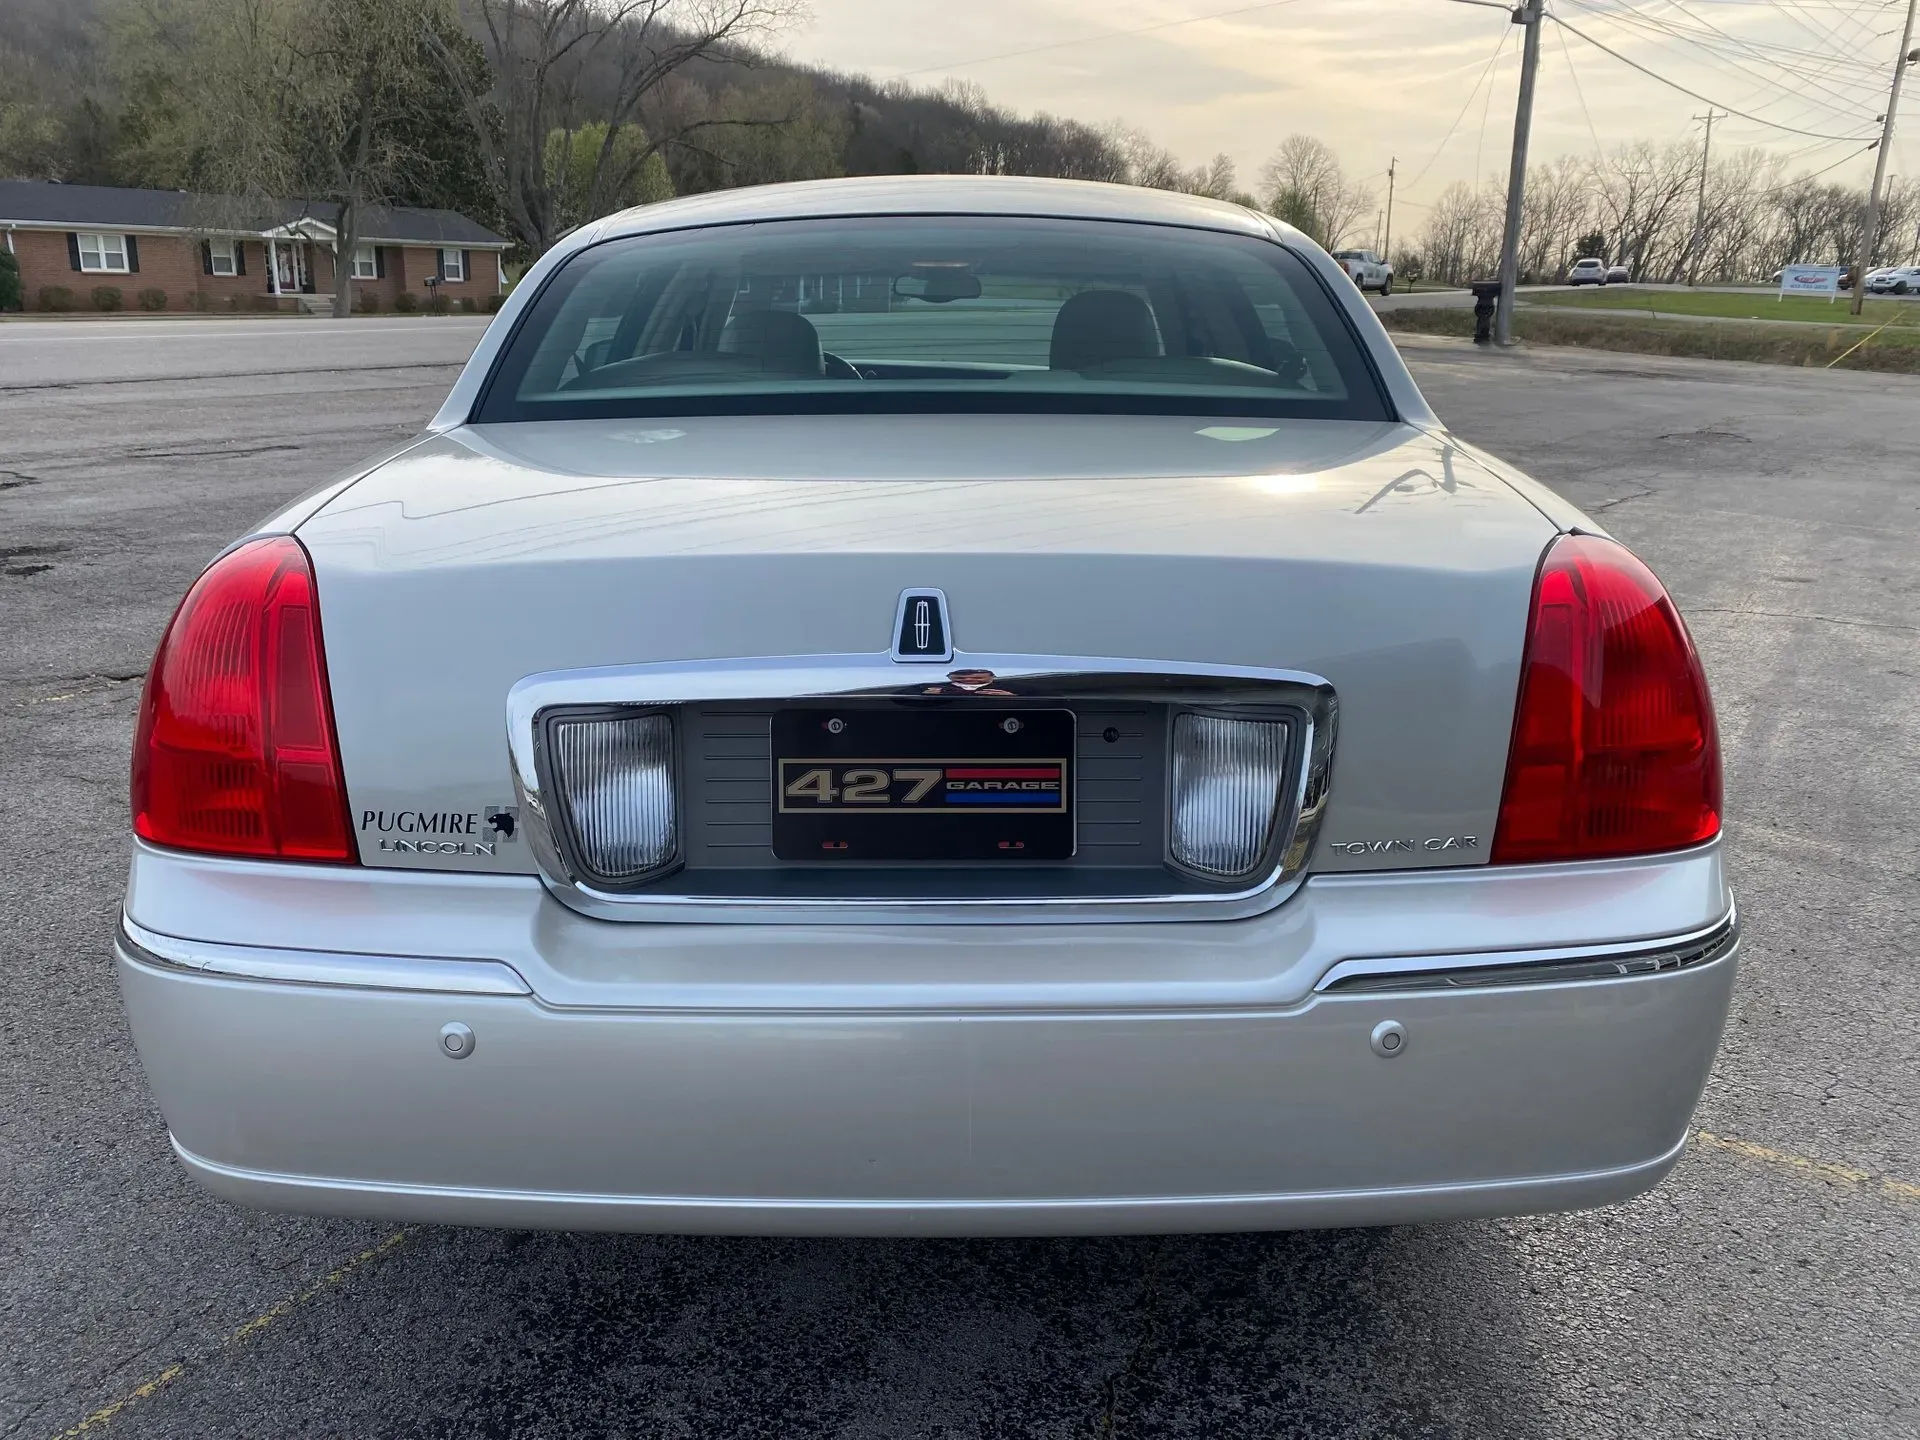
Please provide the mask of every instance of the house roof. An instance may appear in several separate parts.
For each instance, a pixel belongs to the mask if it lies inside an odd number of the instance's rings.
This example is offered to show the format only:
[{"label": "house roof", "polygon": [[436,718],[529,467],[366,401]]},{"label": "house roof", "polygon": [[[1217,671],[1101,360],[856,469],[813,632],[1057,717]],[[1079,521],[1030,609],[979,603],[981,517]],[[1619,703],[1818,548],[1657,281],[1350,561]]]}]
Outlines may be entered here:
[{"label": "house roof", "polygon": [[[327,201],[266,201],[194,194],[190,192],[67,184],[32,180],[0,180],[0,227],[11,223],[40,227],[90,226],[134,230],[263,235],[301,221],[315,222],[332,231],[340,207]],[[364,206],[359,227],[362,241],[504,249],[510,242],[457,212],[437,209]]]}]

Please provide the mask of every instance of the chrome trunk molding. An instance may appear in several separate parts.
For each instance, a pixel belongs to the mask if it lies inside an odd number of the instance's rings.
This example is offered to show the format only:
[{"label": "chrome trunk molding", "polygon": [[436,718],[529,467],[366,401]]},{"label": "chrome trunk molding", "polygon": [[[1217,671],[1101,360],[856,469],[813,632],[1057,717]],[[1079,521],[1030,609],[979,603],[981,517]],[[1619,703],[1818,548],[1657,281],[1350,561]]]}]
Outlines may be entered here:
[{"label": "chrome trunk molding", "polygon": [[[507,703],[507,737],[521,822],[547,890],[572,909],[597,918],[682,923],[833,924],[1086,923],[1244,918],[1276,908],[1302,884],[1327,799],[1337,715],[1336,695],[1327,680],[1304,672],[1105,657],[979,654],[956,650],[943,671],[895,662],[884,654],[852,654],[659,663],[550,672],[526,677],[511,687]],[[1002,698],[1071,702],[1077,696],[1205,707],[1240,704],[1286,707],[1295,712],[1303,737],[1287,812],[1275,833],[1271,864],[1242,887],[1112,897],[949,898],[740,896],[636,891],[618,894],[594,888],[566,860],[542,780],[537,737],[541,713],[560,707],[889,698],[948,695],[961,703],[988,684]]]},{"label": "chrome trunk molding", "polygon": [[1617,979],[1666,974],[1712,962],[1728,954],[1740,938],[1737,910],[1730,907],[1726,915],[1710,927],[1671,937],[1598,946],[1564,947],[1524,951],[1349,959],[1334,964],[1314,987],[1315,993],[1351,994],[1465,989]]}]

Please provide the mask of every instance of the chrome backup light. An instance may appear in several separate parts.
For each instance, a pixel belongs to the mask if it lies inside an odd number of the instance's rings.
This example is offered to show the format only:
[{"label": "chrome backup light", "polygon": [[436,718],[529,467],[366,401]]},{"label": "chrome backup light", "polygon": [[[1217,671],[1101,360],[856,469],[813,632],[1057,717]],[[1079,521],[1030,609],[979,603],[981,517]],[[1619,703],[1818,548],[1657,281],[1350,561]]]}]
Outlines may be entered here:
[{"label": "chrome backup light", "polygon": [[1282,721],[1250,720],[1186,713],[1176,716],[1173,738],[1170,843],[1174,863],[1197,873],[1225,880],[1249,875],[1266,860],[1280,812],[1286,765],[1288,725]]},{"label": "chrome backup light", "polygon": [[664,713],[635,716],[556,720],[549,730],[557,776],[581,865],[599,880],[631,881],[670,865],[677,853],[671,719]]}]

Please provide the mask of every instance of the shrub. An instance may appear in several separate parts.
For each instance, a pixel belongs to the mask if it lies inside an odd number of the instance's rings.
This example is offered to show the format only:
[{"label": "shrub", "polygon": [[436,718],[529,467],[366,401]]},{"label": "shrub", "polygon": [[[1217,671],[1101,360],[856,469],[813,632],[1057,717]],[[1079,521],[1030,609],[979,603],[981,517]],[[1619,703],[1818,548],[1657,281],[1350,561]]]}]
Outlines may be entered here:
[{"label": "shrub", "polygon": [[379,309],[379,296],[371,291],[361,290],[355,293],[352,306],[353,312],[364,314],[377,313]]},{"label": "shrub", "polygon": [[417,312],[419,308],[418,298],[410,291],[401,291],[394,299],[394,308],[396,312],[410,314]]},{"label": "shrub", "polygon": [[485,312],[491,314],[496,313],[501,310],[507,298],[506,294],[497,293],[486,297],[484,304]]},{"label": "shrub", "polygon": [[0,247],[0,312],[18,310],[23,307],[23,289],[17,256]]},{"label": "shrub", "polygon": [[271,294],[258,294],[252,297],[252,309],[258,312],[269,313],[276,313],[282,308],[279,297]]},{"label": "shrub", "polygon": [[95,286],[91,292],[92,303],[97,310],[104,312],[121,311],[123,303],[123,293],[119,286]]},{"label": "shrub", "polygon": [[478,313],[479,307],[477,300],[471,296],[464,296],[459,300],[460,308],[463,313],[470,314]]},{"label": "shrub", "polygon": [[54,312],[67,312],[73,309],[74,299],[73,292],[68,286],[42,286],[37,295],[38,308],[43,311]]},{"label": "shrub", "polygon": [[167,308],[168,298],[165,291],[156,287],[149,287],[139,290],[137,297],[137,303],[142,310],[152,312],[163,311]]},{"label": "shrub", "polygon": [[452,306],[452,298],[436,290],[429,298],[426,309],[431,313],[438,315],[451,314]]}]

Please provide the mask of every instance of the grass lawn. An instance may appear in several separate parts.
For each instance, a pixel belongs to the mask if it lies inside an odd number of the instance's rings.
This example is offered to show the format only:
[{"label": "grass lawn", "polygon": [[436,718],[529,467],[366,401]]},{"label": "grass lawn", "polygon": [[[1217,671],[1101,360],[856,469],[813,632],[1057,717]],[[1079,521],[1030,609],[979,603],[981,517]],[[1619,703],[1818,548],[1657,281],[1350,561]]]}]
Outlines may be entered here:
[{"label": "grass lawn", "polygon": [[[1920,374],[1920,307],[1915,307],[1914,324],[1889,328],[1861,344],[1873,331],[1855,326],[1796,323],[1777,325],[1712,325],[1689,320],[1660,320],[1629,312],[1600,310],[1591,306],[1524,306],[1515,311],[1515,335],[1523,341],[1640,353],[1749,361],[1815,367],[1836,364],[1841,368]],[[1470,337],[1475,320],[1470,309],[1383,309],[1378,316],[1387,329]]]},{"label": "grass lawn", "polygon": [[1889,299],[1867,299],[1862,317],[1852,317],[1847,296],[1831,303],[1823,297],[1796,296],[1780,297],[1772,290],[1741,293],[1624,286],[1527,293],[1521,298],[1528,304],[1607,310],[1631,310],[1770,321],[1798,321],[1831,324],[1859,323],[1860,319],[1876,325],[1891,320],[1920,327],[1920,303]]}]

